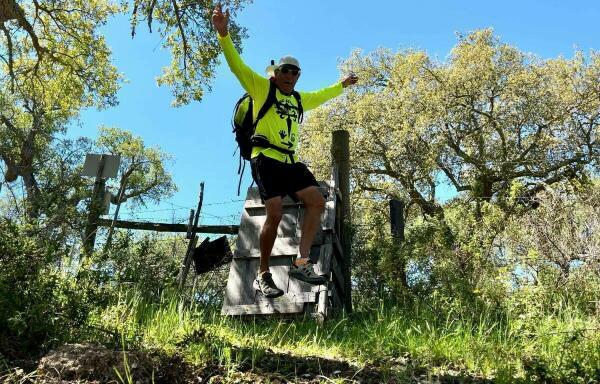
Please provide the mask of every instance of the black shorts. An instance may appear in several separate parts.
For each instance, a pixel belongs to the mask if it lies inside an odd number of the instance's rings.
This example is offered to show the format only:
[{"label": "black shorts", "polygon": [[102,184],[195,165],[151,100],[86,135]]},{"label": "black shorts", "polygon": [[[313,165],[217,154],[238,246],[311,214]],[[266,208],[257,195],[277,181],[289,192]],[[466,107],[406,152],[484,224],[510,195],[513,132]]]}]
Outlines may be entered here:
[{"label": "black shorts", "polygon": [[263,202],[271,198],[279,196],[284,197],[288,195],[295,201],[299,201],[295,193],[310,186],[319,186],[314,176],[309,170],[305,164],[299,162],[293,163],[284,163],[260,154],[251,160],[251,164],[252,176],[258,187],[261,198]]}]

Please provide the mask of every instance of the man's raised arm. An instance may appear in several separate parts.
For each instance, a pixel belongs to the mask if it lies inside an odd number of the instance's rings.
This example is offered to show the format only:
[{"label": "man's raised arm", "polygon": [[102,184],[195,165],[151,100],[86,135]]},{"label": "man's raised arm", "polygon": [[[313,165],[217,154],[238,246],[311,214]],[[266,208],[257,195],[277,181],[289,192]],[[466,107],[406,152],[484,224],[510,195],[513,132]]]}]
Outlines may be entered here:
[{"label": "man's raised arm", "polygon": [[219,42],[221,46],[228,65],[233,74],[235,75],[242,86],[254,99],[261,100],[265,100],[269,87],[269,80],[261,76],[246,65],[235,48],[228,32],[229,14],[228,10],[223,12],[221,4],[218,3],[212,13],[212,22],[214,27],[218,34]]},{"label": "man's raised arm", "polygon": [[226,10],[224,14],[222,10],[222,6],[219,2],[213,11],[212,16],[212,22],[216,30],[221,37],[225,37],[228,33],[229,11],[230,10]]}]

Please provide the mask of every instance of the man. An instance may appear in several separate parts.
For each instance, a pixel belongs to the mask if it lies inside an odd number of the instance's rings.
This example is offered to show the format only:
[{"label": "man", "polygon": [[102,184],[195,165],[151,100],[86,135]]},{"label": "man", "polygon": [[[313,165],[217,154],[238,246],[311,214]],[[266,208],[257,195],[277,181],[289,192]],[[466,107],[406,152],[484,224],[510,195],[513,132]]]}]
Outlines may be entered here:
[{"label": "man", "polygon": [[302,234],[299,249],[300,257],[294,261],[289,272],[290,276],[311,284],[325,284],[326,278],[316,274],[309,259],[310,248],[319,226],[321,214],[324,210],[325,200],[317,188],[318,184],[315,178],[305,165],[299,162],[295,153],[298,141],[298,125],[302,111],[311,109],[342,93],[344,88],[356,83],[358,79],[354,74],[331,86],[314,92],[295,92],[295,86],[301,73],[300,64],[296,58],[289,56],[282,57],[277,64],[272,64],[266,68],[269,78],[262,77],[247,66],[237,52],[228,33],[229,11],[223,12],[219,3],[212,13],[212,22],[218,34],[218,38],[230,69],[254,101],[253,118],[255,122],[262,106],[266,101],[273,83],[275,87],[275,102],[258,122],[255,131],[251,158],[252,174],[257,185],[266,210],[266,219],[260,234],[260,266],[255,285],[266,297],[273,298],[283,295],[283,291],[276,286],[269,271],[269,259],[277,234],[277,229],[282,216],[282,200],[287,194],[296,201],[300,200],[304,204],[305,212],[301,230]]}]

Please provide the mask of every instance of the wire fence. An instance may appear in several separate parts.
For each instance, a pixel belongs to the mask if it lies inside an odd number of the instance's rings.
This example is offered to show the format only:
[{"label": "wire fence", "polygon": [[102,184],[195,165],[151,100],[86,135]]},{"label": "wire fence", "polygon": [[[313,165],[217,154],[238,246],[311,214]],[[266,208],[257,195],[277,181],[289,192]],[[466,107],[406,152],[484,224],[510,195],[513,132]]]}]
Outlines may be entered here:
[{"label": "wire fence", "polygon": [[[170,205],[170,208],[148,209],[137,209],[123,210],[119,212],[118,219],[125,220],[143,222],[168,222],[175,224],[187,223],[189,219],[189,212],[196,209],[196,206],[183,206],[169,201],[161,203],[164,205]],[[240,213],[220,214],[213,211],[207,211],[203,209],[200,212],[200,220],[213,222],[224,225],[236,225],[239,221]],[[233,199],[225,201],[208,203],[203,203],[201,207],[220,207],[233,204],[238,204],[245,201],[244,199]],[[182,214],[183,210],[187,214]],[[165,212],[165,216],[160,214]],[[166,215],[170,212],[170,216]]]}]

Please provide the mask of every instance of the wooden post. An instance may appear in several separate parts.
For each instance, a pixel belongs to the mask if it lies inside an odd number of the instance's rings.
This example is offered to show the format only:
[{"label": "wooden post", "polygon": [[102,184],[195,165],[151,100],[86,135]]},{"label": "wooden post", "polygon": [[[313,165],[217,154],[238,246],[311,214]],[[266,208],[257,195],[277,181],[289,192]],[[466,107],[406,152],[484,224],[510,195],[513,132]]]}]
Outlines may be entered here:
[{"label": "wooden post", "polygon": [[333,132],[331,149],[332,159],[338,170],[339,187],[342,198],[342,219],[341,242],[344,255],[343,270],[345,291],[344,306],[347,313],[352,313],[351,284],[351,236],[350,229],[351,221],[350,198],[350,185],[349,181],[350,177],[349,150],[349,132],[344,130],[338,130]]},{"label": "wooden post", "polygon": [[94,248],[98,225],[97,223],[100,215],[103,199],[102,199],[105,187],[105,180],[102,176],[106,159],[105,155],[101,155],[100,162],[92,194],[84,237],[84,254],[89,255],[93,252]]},{"label": "wooden post", "polygon": [[199,200],[193,223],[191,232],[191,236],[185,256],[181,267],[178,285],[179,292],[182,292],[183,288],[185,284],[193,256],[193,254],[198,238],[194,229],[197,228],[198,222],[203,200],[204,182],[200,182],[200,187]]},{"label": "wooden post", "polygon": [[391,232],[394,238],[399,242],[404,242],[404,218],[403,213],[404,209],[404,205],[403,201],[395,199],[391,199],[390,202],[390,214]]},{"label": "wooden post", "polygon": [[[394,251],[398,254],[400,250],[400,246],[405,239],[404,234],[404,202],[393,198],[390,202],[390,217],[391,231],[394,242]],[[398,278],[405,289],[409,289],[406,271],[406,260],[401,257],[397,257]]]},{"label": "wooden post", "polygon": [[126,186],[128,180],[128,176],[127,174],[122,178],[121,183],[117,197],[117,202],[114,215],[108,232],[107,239],[105,245],[104,252],[107,252],[110,247],[115,226],[115,224],[118,220],[118,216],[121,204],[124,197]]},{"label": "wooden post", "polygon": [[194,209],[190,209],[190,213],[189,213],[187,229],[186,235],[186,239],[191,239],[193,238],[192,233],[192,228],[194,220],[195,215],[195,211]]}]

